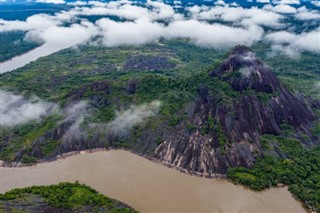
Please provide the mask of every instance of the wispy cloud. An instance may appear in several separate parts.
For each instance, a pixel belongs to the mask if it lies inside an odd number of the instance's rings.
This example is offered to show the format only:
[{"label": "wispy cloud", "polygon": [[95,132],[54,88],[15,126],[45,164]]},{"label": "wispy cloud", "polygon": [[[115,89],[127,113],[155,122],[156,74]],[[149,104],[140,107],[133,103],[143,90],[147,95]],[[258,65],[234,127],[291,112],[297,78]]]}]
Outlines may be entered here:
[{"label": "wispy cloud", "polygon": [[71,125],[63,136],[62,139],[63,142],[73,141],[87,138],[87,136],[86,132],[82,127],[84,120],[88,117],[89,109],[90,108],[87,102],[83,101],[75,103],[72,103],[66,107],[63,111],[64,117],[64,123],[68,122],[72,123]]},{"label": "wispy cloud", "polygon": [[92,112],[92,106],[89,105],[88,102],[83,101],[71,104],[61,111],[65,118],[63,123],[71,123],[71,125],[66,132],[62,138],[62,141],[66,142],[70,141],[81,140],[88,138],[88,131],[95,134],[108,135],[114,137],[124,137],[129,135],[132,128],[133,127],[144,122],[148,119],[152,117],[157,115],[159,111],[161,106],[161,102],[156,100],[149,103],[138,105],[133,105],[128,108],[121,110],[115,112],[115,118],[111,121],[107,123],[95,123],[90,121],[90,117]]},{"label": "wispy cloud", "polygon": [[0,90],[0,125],[5,127],[9,127],[26,123],[33,120],[40,121],[44,117],[51,114],[53,111],[58,109],[57,105],[52,103],[46,102],[36,97],[28,98],[18,95],[14,95],[13,93],[2,90]]},{"label": "wispy cloud", "polygon": [[110,133],[116,135],[121,136],[129,133],[132,127],[145,121],[145,120],[154,116],[158,113],[161,105],[161,101],[153,101],[153,102],[136,106],[134,105],[129,108],[129,109],[122,111],[118,111],[114,120],[107,124],[107,128]]},{"label": "wispy cloud", "polygon": [[157,115],[159,111],[161,105],[161,101],[154,101],[149,103],[138,105],[133,105],[128,109],[121,110],[116,112],[116,116],[111,122],[107,123],[95,123],[89,122],[90,112],[90,106],[85,102],[81,102],[68,106],[66,110],[64,110],[65,118],[64,122],[72,122],[72,124],[62,138],[63,142],[82,140],[88,138],[88,131],[97,134],[106,135],[114,137],[125,137],[129,135],[132,128],[136,125],[143,123],[147,119]]}]

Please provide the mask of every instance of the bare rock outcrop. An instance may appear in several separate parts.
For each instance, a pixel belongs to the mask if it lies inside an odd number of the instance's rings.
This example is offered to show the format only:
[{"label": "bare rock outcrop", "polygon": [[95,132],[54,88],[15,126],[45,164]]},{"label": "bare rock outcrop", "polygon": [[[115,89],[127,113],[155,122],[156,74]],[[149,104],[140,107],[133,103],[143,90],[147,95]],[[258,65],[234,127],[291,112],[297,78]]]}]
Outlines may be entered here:
[{"label": "bare rock outcrop", "polygon": [[236,94],[236,97],[228,98],[223,98],[222,93],[214,92],[215,88],[204,85],[198,88],[198,97],[194,104],[194,109],[188,125],[194,126],[194,132],[185,128],[186,122],[181,123],[164,142],[157,147],[154,153],[154,157],[168,164],[183,168],[193,173],[208,176],[213,176],[217,174],[226,174],[228,167],[240,166],[251,167],[254,163],[256,158],[264,154],[260,142],[260,136],[266,134],[280,135],[283,125],[289,125],[298,134],[307,135],[311,140],[301,142],[307,147],[312,147],[319,143],[319,136],[313,134],[311,130],[312,122],[318,119],[314,112],[314,108],[319,108],[319,104],[298,94],[294,94],[284,87],[267,65],[248,48],[243,46],[237,46],[231,52],[227,58],[210,73],[208,77],[227,83]]}]

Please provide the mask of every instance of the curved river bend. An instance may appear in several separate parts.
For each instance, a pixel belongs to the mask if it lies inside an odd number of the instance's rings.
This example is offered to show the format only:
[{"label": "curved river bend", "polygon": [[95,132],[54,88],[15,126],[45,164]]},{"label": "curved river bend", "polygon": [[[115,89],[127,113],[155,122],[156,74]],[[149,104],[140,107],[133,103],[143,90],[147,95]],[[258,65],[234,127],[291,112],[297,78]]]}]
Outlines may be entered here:
[{"label": "curved river bend", "polygon": [[233,184],[225,180],[217,179],[209,179],[187,175],[161,165],[155,163],[126,151],[116,150],[111,150],[73,156],[65,159],[47,163],[42,163],[32,167],[10,168],[1,167],[1,189],[2,193],[14,188],[35,185],[42,185],[53,184],[65,181],[69,181],[73,182],[77,180],[92,187],[106,195],[124,202],[136,209],[142,212],[289,212],[305,212],[300,202],[296,201],[291,195],[285,187],[281,188],[274,188],[260,192],[255,192]]},{"label": "curved river bend", "polygon": [[0,74],[2,74],[8,72],[14,71],[14,70],[24,66],[29,63],[37,60],[38,58],[50,55],[51,54],[57,52],[62,49],[69,47],[68,45],[46,43],[42,45],[21,55],[16,56],[12,58],[7,61],[0,63]]}]

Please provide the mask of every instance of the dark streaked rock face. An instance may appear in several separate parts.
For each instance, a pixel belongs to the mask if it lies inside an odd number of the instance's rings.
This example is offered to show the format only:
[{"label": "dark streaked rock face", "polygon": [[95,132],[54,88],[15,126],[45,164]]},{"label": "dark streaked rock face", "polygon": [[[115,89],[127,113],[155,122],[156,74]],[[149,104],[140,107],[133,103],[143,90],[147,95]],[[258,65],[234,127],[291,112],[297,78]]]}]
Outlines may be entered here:
[{"label": "dark streaked rock face", "polygon": [[[79,100],[84,97],[85,94],[89,91],[93,92],[91,93],[103,92],[106,94],[110,94],[111,92],[110,82],[105,80],[106,81],[100,81],[85,85],[80,88],[77,89],[72,91],[72,92],[67,95],[67,98],[71,100],[71,101],[75,101]],[[94,96],[90,97],[93,101],[94,103],[98,103],[99,101],[99,97],[92,95]]]},{"label": "dark streaked rock face", "polygon": [[277,91],[280,87],[280,82],[272,73],[271,69],[247,47],[243,46],[237,46],[232,50],[230,55],[213,71],[209,75],[212,77],[224,78],[232,87],[236,91],[250,90],[254,90],[256,92],[260,92],[271,93]]},{"label": "dark streaked rock face", "polygon": [[134,70],[155,71],[172,69],[177,65],[172,62],[166,57],[162,56],[161,56],[141,55],[138,55],[131,57],[126,63],[123,68],[123,69],[127,71]]},{"label": "dark streaked rock face", "polygon": [[[162,161],[175,166],[186,169],[192,173],[196,173],[208,176],[212,176],[216,174],[225,174],[228,167],[240,166],[247,167],[251,167],[258,156],[262,156],[263,152],[259,140],[261,135],[266,134],[280,135],[281,131],[281,125],[285,124],[289,125],[296,131],[307,135],[313,140],[307,141],[300,140],[305,146],[310,147],[314,146],[319,142],[319,138],[313,134],[310,130],[313,121],[317,119],[313,112],[313,108],[320,108],[317,103],[298,94],[293,94],[284,87],[272,72],[270,68],[247,47],[237,46],[231,52],[227,58],[208,75],[212,78],[217,78],[228,83],[240,96],[232,99],[231,103],[221,99],[219,94],[210,93],[210,89],[206,86],[202,86],[198,88],[199,97],[195,102],[195,107],[191,118],[190,123],[196,127],[195,131],[191,132],[184,128],[185,123],[181,124],[170,137],[157,148],[154,156]],[[258,97],[262,96],[268,97],[268,101],[263,101]],[[207,129],[204,134],[202,129]],[[281,157],[281,153],[276,153]]]},{"label": "dark streaked rock face", "polygon": [[27,194],[13,200],[5,201],[0,201],[0,211],[3,212],[23,212],[38,213],[51,212],[68,213],[72,213],[73,211],[67,209],[57,208],[51,206],[46,202],[44,198],[43,198],[38,195]]},{"label": "dark streaked rock face", "polygon": [[128,81],[127,90],[128,94],[134,94],[136,91],[137,81],[136,79],[132,79]]}]

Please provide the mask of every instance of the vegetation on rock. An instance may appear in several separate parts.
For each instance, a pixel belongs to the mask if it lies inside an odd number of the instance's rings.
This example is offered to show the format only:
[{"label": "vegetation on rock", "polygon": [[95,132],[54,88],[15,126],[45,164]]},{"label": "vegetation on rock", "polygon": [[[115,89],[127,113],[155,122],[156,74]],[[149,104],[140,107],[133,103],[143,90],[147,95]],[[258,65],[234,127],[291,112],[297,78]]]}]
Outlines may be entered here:
[{"label": "vegetation on rock", "polygon": [[[57,212],[93,212],[132,213],[136,212],[136,211],[124,204],[116,200],[111,199],[99,193],[95,190],[83,184],[76,183],[60,183],[56,185],[44,186],[35,186],[18,189],[14,189],[3,194],[0,194],[0,210],[11,212],[33,209],[37,212],[46,212],[45,209]],[[22,204],[29,202],[28,199],[32,199],[35,203],[30,203],[26,206]]]},{"label": "vegetation on rock", "polygon": [[300,142],[295,139],[271,135],[264,135],[261,140],[265,149],[270,152],[277,152],[278,149],[285,154],[285,158],[276,157],[272,155],[267,155],[262,158],[258,159],[253,168],[249,168],[237,167],[228,169],[228,177],[234,182],[243,184],[255,190],[261,190],[272,186],[276,186],[279,184],[284,184],[288,186],[290,191],[298,198],[304,202],[306,206],[318,212],[320,211],[320,150],[320,146],[310,149],[305,149]]}]

